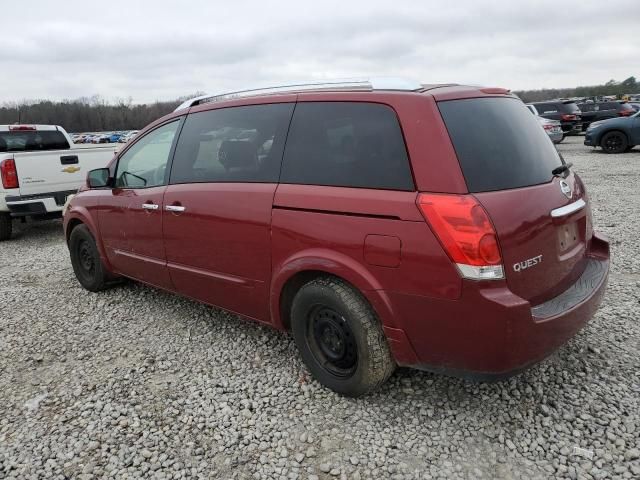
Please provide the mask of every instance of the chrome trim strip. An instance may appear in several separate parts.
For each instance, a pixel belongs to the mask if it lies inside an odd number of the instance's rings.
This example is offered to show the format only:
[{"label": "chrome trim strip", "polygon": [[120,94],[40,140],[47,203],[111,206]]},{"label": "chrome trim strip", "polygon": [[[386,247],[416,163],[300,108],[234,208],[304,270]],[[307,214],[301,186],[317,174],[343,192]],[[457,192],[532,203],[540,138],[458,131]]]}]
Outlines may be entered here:
[{"label": "chrome trim strip", "polygon": [[186,207],[182,206],[170,205],[165,206],[165,208],[166,211],[175,212],[184,212],[186,209]]},{"label": "chrome trim strip", "polygon": [[554,209],[550,213],[552,218],[556,218],[565,216],[578,211],[585,207],[587,203],[582,199],[577,200],[577,201],[562,207]]},{"label": "chrome trim strip", "polygon": [[351,90],[356,91],[388,90],[407,91],[416,91],[422,89],[422,84],[413,80],[395,77],[374,77],[370,78],[337,79],[333,80],[320,80],[264,87],[257,87],[215,94],[208,94],[187,100],[177,107],[174,111],[182,110],[203,103],[262,95],[282,93],[299,93],[313,91]]}]

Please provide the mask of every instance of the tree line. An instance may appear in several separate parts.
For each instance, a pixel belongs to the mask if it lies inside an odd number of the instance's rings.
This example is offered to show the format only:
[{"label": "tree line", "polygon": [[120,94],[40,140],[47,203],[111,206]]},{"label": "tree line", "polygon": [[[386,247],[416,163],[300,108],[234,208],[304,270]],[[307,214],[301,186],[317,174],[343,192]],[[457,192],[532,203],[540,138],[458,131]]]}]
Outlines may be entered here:
[{"label": "tree line", "polygon": [[[56,102],[47,100],[6,103],[0,106],[0,124],[22,123],[27,124],[49,124],[60,125],[70,132],[90,132],[140,129],[160,117],[172,111],[185,99],[201,95],[196,93],[173,101],[157,102],[149,104],[133,104],[131,99],[108,102],[97,96]],[[611,80],[602,85],[552,89],[528,90],[513,92],[525,102],[541,101],[558,98],[583,97],[613,95],[620,97],[625,94],[640,93],[640,83],[632,76],[620,82]]]},{"label": "tree line", "polygon": [[526,103],[531,102],[542,101],[559,98],[586,97],[615,95],[619,98],[626,94],[635,94],[640,93],[640,82],[636,81],[636,77],[632,76],[620,82],[613,79],[601,85],[585,86],[581,86],[570,88],[546,89],[535,90],[513,91],[517,95]]},{"label": "tree line", "polygon": [[149,104],[132,104],[131,100],[110,103],[98,97],[69,100],[56,102],[45,100],[26,102],[5,103],[0,108],[0,124],[48,124],[59,125],[71,132],[95,132],[102,131],[135,130],[140,129],[160,117],[173,111],[185,99],[178,99],[174,101],[156,102]]}]

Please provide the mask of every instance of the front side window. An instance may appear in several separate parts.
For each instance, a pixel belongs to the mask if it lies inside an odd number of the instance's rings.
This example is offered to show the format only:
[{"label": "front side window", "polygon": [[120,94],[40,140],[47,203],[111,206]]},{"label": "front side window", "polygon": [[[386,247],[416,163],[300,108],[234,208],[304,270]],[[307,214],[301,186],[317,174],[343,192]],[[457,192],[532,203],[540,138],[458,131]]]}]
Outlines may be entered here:
[{"label": "front side window", "polygon": [[163,185],[165,181],[166,169],[173,141],[180,122],[177,120],[160,127],[150,132],[129,148],[119,160],[117,168],[115,186],[121,188],[143,188]]},{"label": "front side window", "polygon": [[284,144],[293,108],[292,103],[279,103],[223,108],[190,114],[185,121],[176,149],[172,169],[170,183],[233,182],[274,183],[278,181]]},{"label": "front side window", "polygon": [[390,107],[381,104],[352,102],[302,102],[296,106],[285,149],[281,179],[281,183],[350,187],[412,191],[414,186],[405,144],[396,114]]}]

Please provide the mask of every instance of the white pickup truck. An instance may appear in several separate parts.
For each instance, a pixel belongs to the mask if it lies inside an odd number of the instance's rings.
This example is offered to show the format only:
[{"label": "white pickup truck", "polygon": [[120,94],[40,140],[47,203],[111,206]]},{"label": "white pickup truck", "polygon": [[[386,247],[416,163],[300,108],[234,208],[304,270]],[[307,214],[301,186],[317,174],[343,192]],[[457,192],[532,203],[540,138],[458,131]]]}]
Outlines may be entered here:
[{"label": "white pickup truck", "polygon": [[0,187],[0,241],[10,238],[12,230],[12,219],[19,217],[30,217],[36,219],[43,219],[60,216],[67,196],[75,193],[85,180],[87,172],[92,169],[105,167],[112,158],[117,147],[109,144],[86,147],[74,144],[67,133],[62,127],[51,125],[0,125],[0,176],[2,181]]}]

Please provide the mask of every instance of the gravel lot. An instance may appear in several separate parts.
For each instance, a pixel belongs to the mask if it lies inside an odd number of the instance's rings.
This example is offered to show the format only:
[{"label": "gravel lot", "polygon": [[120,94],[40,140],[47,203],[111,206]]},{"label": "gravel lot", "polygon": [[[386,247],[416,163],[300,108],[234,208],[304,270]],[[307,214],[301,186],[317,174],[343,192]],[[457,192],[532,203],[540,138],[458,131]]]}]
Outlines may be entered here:
[{"label": "gravel lot", "polygon": [[640,287],[640,189],[640,150],[612,157],[583,147],[581,137],[572,137],[558,147],[588,185],[597,228],[611,238],[613,260],[608,293],[600,311],[588,327],[550,359],[510,381],[494,384],[473,383],[422,372],[400,369],[380,392],[358,400],[342,398],[312,381],[297,354],[293,341],[286,335],[161,291],[130,283],[96,295],[82,290],[73,276],[59,221],[19,224],[13,240],[0,244],[0,478],[301,478],[305,479],[514,478],[640,478]]}]

